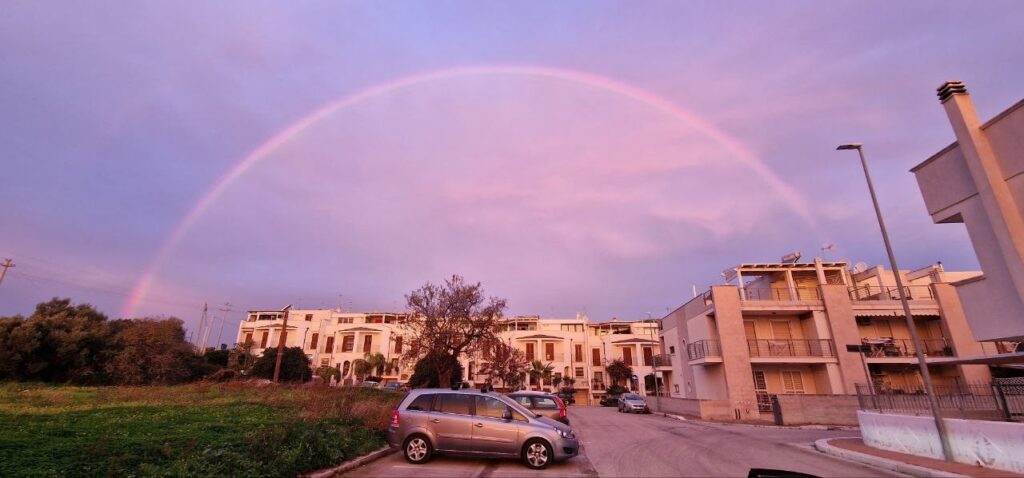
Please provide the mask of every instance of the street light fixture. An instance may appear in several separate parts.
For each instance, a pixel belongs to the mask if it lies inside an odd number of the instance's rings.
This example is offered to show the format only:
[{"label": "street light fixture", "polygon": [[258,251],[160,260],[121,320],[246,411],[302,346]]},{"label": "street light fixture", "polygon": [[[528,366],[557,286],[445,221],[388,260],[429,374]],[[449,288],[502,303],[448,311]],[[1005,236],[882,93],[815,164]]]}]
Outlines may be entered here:
[{"label": "street light fixture", "polygon": [[[953,454],[930,375],[926,360],[906,294],[879,205],[863,151],[863,145],[859,143],[850,143],[837,146],[837,150],[854,150],[858,152],[865,176],[890,264],[895,280],[911,338],[918,360],[919,369],[935,422],[946,461],[953,462]],[[870,382],[871,378],[869,375],[866,379]]]}]

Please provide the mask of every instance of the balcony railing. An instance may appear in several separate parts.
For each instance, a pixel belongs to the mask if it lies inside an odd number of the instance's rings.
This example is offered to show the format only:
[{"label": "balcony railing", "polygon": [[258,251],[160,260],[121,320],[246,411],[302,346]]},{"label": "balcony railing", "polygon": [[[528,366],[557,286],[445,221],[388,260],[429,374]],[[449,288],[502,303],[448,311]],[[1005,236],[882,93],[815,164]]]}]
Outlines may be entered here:
[{"label": "balcony railing", "polygon": [[708,357],[720,357],[721,353],[720,342],[717,340],[709,340],[705,339],[692,342],[687,345],[687,354],[689,360],[696,360]]},{"label": "balcony railing", "polygon": [[671,354],[659,354],[654,356],[654,367],[671,367],[672,363],[671,362]]},{"label": "balcony railing", "polygon": [[[894,358],[901,357],[913,357],[917,355],[912,340],[908,339],[873,338],[871,339],[862,339],[862,345],[864,345],[864,353],[866,357],[881,358],[890,357]],[[925,356],[949,357],[953,356],[953,351],[944,337],[939,339],[921,339],[921,343]]]},{"label": "balcony railing", "polygon": [[[894,286],[887,286],[883,287],[879,286],[863,285],[848,288],[851,299],[856,301],[879,300],[900,300],[899,288]],[[908,300],[933,300],[934,297],[930,286],[904,286],[903,288]]]},{"label": "balcony railing", "polygon": [[751,357],[835,357],[832,339],[786,339],[782,340],[748,339],[748,348]]},{"label": "balcony railing", "polygon": [[590,382],[591,388],[590,386],[591,390],[604,390],[606,389],[606,385],[601,381],[595,381],[597,380]]},{"label": "balcony railing", "polygon": [[741,298],[746,301],[815,301],[820,300],[820,295],[817,287],[797,287],[793,292],[788,288],[783,288],[773,287],[771,288],[742,288],[741,293]]}]

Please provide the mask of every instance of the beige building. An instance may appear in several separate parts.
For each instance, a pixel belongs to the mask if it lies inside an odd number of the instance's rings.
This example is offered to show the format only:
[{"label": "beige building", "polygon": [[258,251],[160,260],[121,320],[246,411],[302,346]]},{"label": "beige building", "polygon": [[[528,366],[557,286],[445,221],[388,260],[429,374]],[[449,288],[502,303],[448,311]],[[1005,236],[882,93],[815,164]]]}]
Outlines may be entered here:
[{"label": "beige building", "polygon": [[939,96],[957,140],[913,169],[929,213],[935,223],[964,223],[984,274],[954,283],[974,335],[982,341],[1024,341],[1024,209],[1024,101],[1019,102],[985,123],[980,121],[964,85],[960,82],[947,82],[939,88]]},{"label": "beige building", "polygon": [[[914,389],[920,386],[915,354],[892,272],[879,267],[851,269],[847,262],[824,262],[818,258],[812,263],[748,263],[731,268],[725,272],[727,284],[713,286],[663,318],[663,340],[672,366],[663,371],[665,386],[672,397],[728,401],[737,418],[756,419],[771,411],[770,394],[856,394],[855,384],[868,384],[868,376],[876,389]],[[956,292],[950,282],[967,279],[979,274],[945,272],[940,264],[912,271],[901,271],[916,326],[928,359],[982,354],[982,344],[972,339]],[[988,368],[982,365],[930,365],[934,382],[942,386],[990,380]]]},{"label": "beige building", "polygon": [[[638,380],[626,386],[642,393],[650,393],[643,377],[652,373],[660,357],[660,320],[592,322],[585,316],[579,315],[573,319],[552,319],[535,316],[521,316],[502,319],[500,338],[523,352],[529,361],[538,360],[552,367],[553,376],[573,377],[577,391],[577,404],[596,403],[611,383],[604,367],[611,361],[622,360],[631,367]],[[325,366],[337,367],[341,371],[343,384],[356,380],[351,365],[368,354],[381,353],[390,365],[382,378],[386,381],[405,382],[411,374],[413,364],[401,361],[401,357],[408,345],[404,323],[407,316],[400,313],[348,313],[319,309],[319,310],[290,310],[285,340],[286,347],[303,347],[314,367]],[[268,348],[276,348],[284,321],[284,313],[280,311],[249,311],[246,319],[240,325],[236,341],[242,344],[249,343],[251,352],[258,355]],[[485,361],[480,357],[461,357],[466,381],[475,386],[481,385],[486,378],[479,372]],[[526,380],[529,389],[554,390],[552,379],[537,383]]]}]

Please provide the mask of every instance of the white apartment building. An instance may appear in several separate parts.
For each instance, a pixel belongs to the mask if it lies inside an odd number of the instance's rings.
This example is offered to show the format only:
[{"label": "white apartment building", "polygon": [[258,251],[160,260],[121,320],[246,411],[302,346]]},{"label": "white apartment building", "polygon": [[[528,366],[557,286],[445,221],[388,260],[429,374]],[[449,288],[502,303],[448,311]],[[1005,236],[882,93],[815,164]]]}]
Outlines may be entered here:
[{"label": "white apartment building", "polygon": [[[538,316],[519,316],[502,319],[500,338],[523,352],[529,361],[538,360],[553,368],[553,376],[573,377],[577,404],[596,404],[611,383],[604,367],[613,360],[622,360],[632,368],[637,380],[623,385],[642,393],[653,393],[646,385],[644,377],[654,372],[656,364],[664,364],[659,338],[661,324],[659,320],[591,322],[585,315],[570,319],[542,318]],[[408,380],[414,364],[402,361],[401,356],[406,351],[408,339],[403,336],[406,314],[389,312],[350,313],[327,309],[290,310],[285,337],[286,347],[303,347],[314,367],[333,366],[341,371],[343,384],[355,381],[351,363],[369,354],[381,353],[391,366],[382,377],[387,382]],[[284,322],[284,311],[252,310],[240,325],[236,341],[241,344],[250,344],[250,351],[259,356],[266,348],[276,348]],[[485,361],[479,357],[461,357],[466,381],[475,386],[482,384],[486,377],[479,373]],[[553,381],[549,379],[535,383],[527,379],[527,388],[535,390],[554,390]]]}]

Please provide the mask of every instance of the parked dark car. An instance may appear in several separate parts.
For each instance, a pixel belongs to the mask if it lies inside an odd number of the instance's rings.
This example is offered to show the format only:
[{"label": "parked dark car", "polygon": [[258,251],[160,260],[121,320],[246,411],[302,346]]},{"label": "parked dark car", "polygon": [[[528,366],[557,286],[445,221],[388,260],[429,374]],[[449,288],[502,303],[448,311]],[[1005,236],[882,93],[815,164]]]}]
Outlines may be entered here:
[{"label": "parked dark car", "polygon": [[549,393],[532,391],[521,391],[508,394],[508,396],[524,407],[536,414],[548,417],[566,424],[569,424],[566,407],[563,401],[558,397]]},{"label": "parked dark car", "polygon": [[418,389],[409,392],[394,411],[388,430],[388,443],[394,447],[400,447],[407,461],[414,464],[425,464],[434,453],[479,457],[495,457],[520,458],[526,466],[535,469],[546,468],[552,461],[570,458],[578,454],[579,444],[569,426],[535,414],[508,397],[495,393],[486,393],[474,390]]},{"label": "parked dark car", "polygon": [[615,394],[605,393],[600,400],[600,406],[617,406],[620,398],[622,394]]}]

